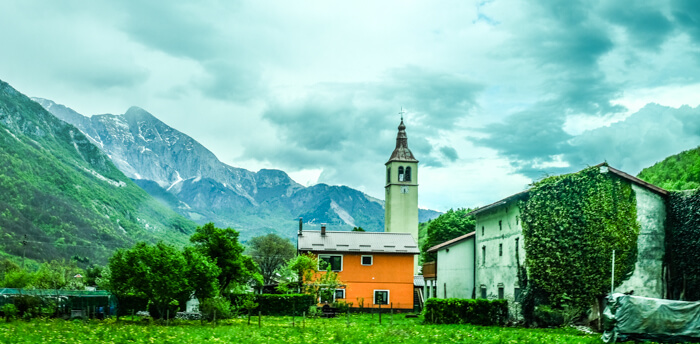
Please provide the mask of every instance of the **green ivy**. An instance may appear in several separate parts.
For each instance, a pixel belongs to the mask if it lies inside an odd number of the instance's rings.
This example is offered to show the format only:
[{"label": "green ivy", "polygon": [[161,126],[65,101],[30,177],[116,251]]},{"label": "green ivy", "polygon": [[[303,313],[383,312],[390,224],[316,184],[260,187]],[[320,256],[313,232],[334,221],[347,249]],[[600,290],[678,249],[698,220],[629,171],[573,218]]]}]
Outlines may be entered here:
[{"label": "green ivy", "polygon": [[635,195],[630,185],[610,173],[601,173],[598,166],[585,169],[577,173],[547,178],[534,184],[529,193],[529,198],[521,203],[521,215],[528,273],[528,288],[525,297],[536,298],[535,303],[547,303],[556,307],[589,305],[595,298],[606,294],[610,287],[612,249],[616,251],[615,268],[615,285],[619,285],[632,274],[637,257],[637,239],[639,231]]},{"label": "green ivy", "polygon": [[666,259],[667,266],[669,271],[669,285],[667,298],[678,299],[691,301],[700,300],[700,251],[697,247],[700,247],[700,189],[690,191],[670,193],[667,205]]}]

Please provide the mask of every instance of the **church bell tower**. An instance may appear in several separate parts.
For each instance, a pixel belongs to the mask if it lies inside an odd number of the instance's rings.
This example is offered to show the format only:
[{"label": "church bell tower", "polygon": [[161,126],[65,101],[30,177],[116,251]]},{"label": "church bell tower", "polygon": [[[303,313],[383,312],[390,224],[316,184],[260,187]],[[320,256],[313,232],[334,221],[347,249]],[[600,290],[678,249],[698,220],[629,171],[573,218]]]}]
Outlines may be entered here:
[{"label": "church bell tower", "polygon": [[418,160],[414,157],[407,144],[406,126],[404,125],[402,116],[398,131],[395,148],[389,159],[386,163],[385,204],[385,232],[410,233],[418,243]]}]

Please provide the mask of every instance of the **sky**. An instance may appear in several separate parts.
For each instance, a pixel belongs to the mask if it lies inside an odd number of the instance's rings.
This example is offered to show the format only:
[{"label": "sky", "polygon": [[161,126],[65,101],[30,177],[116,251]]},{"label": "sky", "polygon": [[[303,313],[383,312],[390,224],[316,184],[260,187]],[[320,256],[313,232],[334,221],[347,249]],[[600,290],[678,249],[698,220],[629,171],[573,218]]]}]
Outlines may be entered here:
[{"label": "sky", "polygon": [[530,183],[550,175],[572,172],[603,162],[634,175],[663,158],[700,145],[700,0],[642,1],[259,1],[67,1],[0,0],[0,78],[28,96],[47,98],[87,115],[108,113],[123,114],[130,106],[139,106],[172,127],[196,139],[227,164],[255,171],[264,168],[282,169],[301,184],[347,185],[383,200],[384,165],[393,150],[402,109],[410,148],[419,162],[419,206],[442,211],[486,205],[527,188]]}]

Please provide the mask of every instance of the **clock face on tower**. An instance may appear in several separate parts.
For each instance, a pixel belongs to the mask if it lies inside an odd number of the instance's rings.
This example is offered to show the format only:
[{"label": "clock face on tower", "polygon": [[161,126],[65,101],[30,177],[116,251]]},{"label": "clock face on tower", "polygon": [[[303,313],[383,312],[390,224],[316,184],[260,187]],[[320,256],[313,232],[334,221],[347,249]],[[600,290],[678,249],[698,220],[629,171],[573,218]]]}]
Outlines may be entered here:
[{"label": "clock face on tower", "polygon": [[407,186],[402,186],[401,189],[401,193],[408,193],[409,189],[409,187]]}]

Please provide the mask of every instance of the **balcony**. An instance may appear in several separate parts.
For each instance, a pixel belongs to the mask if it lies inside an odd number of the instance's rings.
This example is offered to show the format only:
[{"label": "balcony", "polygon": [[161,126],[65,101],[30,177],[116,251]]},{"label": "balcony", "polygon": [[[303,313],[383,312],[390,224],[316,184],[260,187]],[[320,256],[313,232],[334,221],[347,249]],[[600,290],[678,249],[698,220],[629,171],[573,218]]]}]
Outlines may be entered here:
[{"label": "balcony", "polygon": [[427,262],[423,264],[423,270],[422,268],[423,275],[425,279],[434,279],[437,277],[436,262],[434,261],[432,262]]}]

